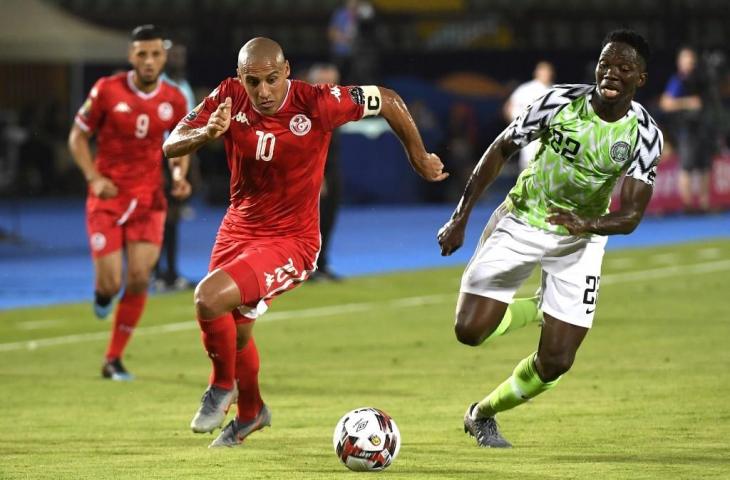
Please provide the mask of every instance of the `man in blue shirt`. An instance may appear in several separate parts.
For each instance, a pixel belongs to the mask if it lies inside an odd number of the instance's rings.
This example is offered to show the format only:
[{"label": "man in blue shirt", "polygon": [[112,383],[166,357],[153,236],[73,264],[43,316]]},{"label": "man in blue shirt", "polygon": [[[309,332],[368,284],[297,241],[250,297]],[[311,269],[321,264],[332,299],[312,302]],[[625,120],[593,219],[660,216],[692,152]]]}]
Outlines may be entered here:
[{"label": "man in blue shirt", "polygon": [[[707,211],[710,207],[710,175],[715,143],[714,130],[707,120],[707,103],[702,94],[707,90],[706,83],[697,66],[698,61],[697,54],[692,48],[684,47],[677,54],[677,72],[669,80],[660,101],[660,107],[667,115],[673,128],[674,143],[680,159],[681,169],[678,181],[678,187],[684,210],[688,212]],[[693,198],[693,183],[698,184],[698,206],[695,206]]]}]

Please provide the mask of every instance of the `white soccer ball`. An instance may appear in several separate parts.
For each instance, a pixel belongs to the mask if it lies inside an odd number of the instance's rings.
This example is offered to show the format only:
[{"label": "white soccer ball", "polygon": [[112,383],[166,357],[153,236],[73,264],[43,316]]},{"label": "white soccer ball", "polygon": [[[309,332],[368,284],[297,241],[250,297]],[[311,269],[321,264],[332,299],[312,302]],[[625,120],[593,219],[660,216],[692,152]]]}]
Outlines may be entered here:
[{"label": "white soccer ball", "polygon": [[394,420],[387,413],[375,408],[365,407],[353,410],[345,414],[336,425],[333,436],[333,444],[335,452],[342,463],[350,469],[356,471],[378,471],[387,468],[397,456],[400,448],[400,432]]}]

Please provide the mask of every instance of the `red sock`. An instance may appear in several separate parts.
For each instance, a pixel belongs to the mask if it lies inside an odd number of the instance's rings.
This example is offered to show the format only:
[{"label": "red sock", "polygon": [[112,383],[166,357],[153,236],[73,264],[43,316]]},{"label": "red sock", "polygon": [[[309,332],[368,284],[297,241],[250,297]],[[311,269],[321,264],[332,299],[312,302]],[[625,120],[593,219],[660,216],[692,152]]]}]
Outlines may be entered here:
[{"label": "red sock", "polygon": [[259,355],[253,337],[252,337],[244,348],[236,352],[236,366],[235,373],[238,386],[237,416],[238,420],[244,422],[252,420],[259,412],[263,405],[262,399],[260,395],[258,380],[259,364]]},{"label": "red sock", "polygon": [[197,319],[202,331],[201,336],[206,350],[213,365],[213,370],[211,374],[209,383],[216,386],[229,390],[233,388],[234,384],[236,357],[236,329],[235,322],[231,313],[226,314],[209,321]]},{"label": "red sock", "polygon": [[148,293],[144,292],[135,294],[126,292],[120,300],[116,310],[112,333],[106,354],[106,359],[110,360],[121,357],[126,346],[142,314]]}]

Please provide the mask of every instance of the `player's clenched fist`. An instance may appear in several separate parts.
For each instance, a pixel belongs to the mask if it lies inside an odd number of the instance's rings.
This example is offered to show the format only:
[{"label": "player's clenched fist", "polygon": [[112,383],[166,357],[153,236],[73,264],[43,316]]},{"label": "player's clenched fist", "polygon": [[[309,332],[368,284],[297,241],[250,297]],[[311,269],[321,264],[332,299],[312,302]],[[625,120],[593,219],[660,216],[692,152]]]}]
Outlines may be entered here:
[{"label": "player's clenched fist", "polygon": [[441,256],[449,256],[463,245],[466,225],[465,221],[457,218],[452,218],[437,232],[437,238],[438,242],[441,247]]},{"label": "player's clenched fist", "polygon": [[230,97],[226,97],[224,103],[221,103],[215,111],[211,115],[206,126],[206,133],[210,139],[216,139],[225,133],[230,126],[231,118],[231,111],[232,101]]},{"label": "player's clenched fist", "polygon": [[414,163],[417,171],[425,180],[433,182],[441,181],[447,178],[449,174],[443,171],[444,166],[439,157],[436,154],[428,153]]}]

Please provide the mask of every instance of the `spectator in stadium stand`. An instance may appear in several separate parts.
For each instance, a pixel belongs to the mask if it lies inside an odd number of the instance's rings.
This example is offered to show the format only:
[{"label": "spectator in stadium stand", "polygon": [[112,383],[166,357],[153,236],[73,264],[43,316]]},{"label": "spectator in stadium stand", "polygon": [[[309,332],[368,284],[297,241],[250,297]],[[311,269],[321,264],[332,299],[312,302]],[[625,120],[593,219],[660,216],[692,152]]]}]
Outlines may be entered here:
[{"label": "spectator in stadium stand", "polygon": [[376,20],[375,9],[368,0],[345,0],[343,4],[332,13],[328,28],[328,35],[330,46],[331,60],[339,70],[342,81],[346,83],[357,81],[375,82],[378,77],[379,49],[376,36]]},{"label": "spectator in stadium stand", "polygon": [[[98,79],[77,114],[68,141],[72,156],[88,182],[88,193],[86,206],[88,238],[95,271],[95,298],[93,304],[94,314],[100,319],[106,318],[112,309],[112,300],[122,287],[123,254],[126,254],[127,265],[124,281],[124,292],[117,307],[109,343],[102,368],[102,377],[114,380],[131,380],[132,376],[121,363],[122,355],[143,312],[152,271],[159,257],[167,206],[162,178],[162,151],[163,135],[174,127],[187,111],[186,99],[178,88],[159,77],[167,60],[161,30],[153,25],[142,25],[132,31],[128,57],[133,70]],[[192,189],[186,179],[189,157],[184,154],[176,158],[169,158],[173,172],[172,197],[186,198]],[[96,157],[92,158],[89,139],[95,134],[97,138]]]},{"label": "spectator in stadium stand", "polygon": [[[513,92],[505,103],[503,109],[504,115],[508,122],[514,121],[525,109],[525,108],[547,92],[553,84],[555,73],[553,65],[549,62],[545,61],[541,61],[536,64],[533,74],[533,79],[518,86]],[[519,151],[519,167],[520,171],[524,170],[537,152],[539,145],[539,141],[534,141]]]},{"label": "spectator in stadium stand", "polygon": [[[540,149],[488,222],[476,250],[463,275],[456,310],[455,333],[459,342],[473,347],[529,324],[542,323],[537,350],[520,361],[506,380],[480,401],[469,404],[464,415],[464,429],[483,447],[511,447],[500,433],[494,415],[518,406],[552,388],[571,367],[581,343],[591,328],[597,303],[602,261],[608,235],[629,234],[639,225],[652,194],[655,175],[662,148],[662,134],[642,105],[633,101],[637,89],[646,84],[649,47],[645,39],[633,31],[621,30],[607,34],[595,70],[595,84],[557,85],[525,109],[489,146],[472,173],[461,199],[451,217],[437,234],[442,255],[450,255],[463,244],[468,218],[479,197],[494,180],[509,157],[535,139],[541,140]],[[540,291],[532,298],[514,298],[515,293],[539,264],[543,272]],[[620,210],[607,213],[613,188],[623,176]],[[478,381],[480,364],[475,364],[469,382]]]},{"label": "spectator in stadium stand", "polygon": [[[337,129],[333,130],[325,166],[324,179],[320,193],[320,201],[319,205],[320,217],[321,247],[317,269],[309,278],[316,281],[326,280],[339,281],[340,277],[331,270],[329,250],[331,244],[330,242],[341,200],[341,186],[342,182],[339,163],[339,134]],[[320,84],[333,86],[338,84],[340,80],[338,68],[333,64],[315,64],[309,68],[307,79],[309,83],[316,85]]]},{"label": "spectator in stadium stand", "polygon": [[[171,194],[173,185],[170,168],[165,168],[165,175],[166,186],[165,191],[168,203],[168,210],[165,222],[163,242],[159,259],[154,269],[155,279],[154,286],[157,291],[180,290],[192,288],[194,283],[180,274],[178,267],[179,239],[179,225],[183,212],[186,207],[186,199],[177,199]],[[196,105],[195,96],[192,88],[186,77],[187,50],[183,44],[171,44],[168,49],[168,58],[166,71],[162,75],[162,79],[178,87],[185,97],[187,104],[187,111],[191,111]],[[189,177],[196,169],[197,162],[191,157],[189,172]]]},{"label": "spectator in stadium stand", "polygon": [[212,252],[209,273],[197,286],[194,297],[195,307],[204,345],[213,364],[213,371],[199,408],[190,425],[195,433],[211,432],[221,426],[231,403],[237,402],[237,414],[212,443],[211,447],[236,446],[255,431],[271,424],[271,413],[261,398],[258,381],[259,357],[252,333],[255,320],[264,314],[275,297],[299,285],[315,270],[320,246],[318,203],[324,174],[324,166],[332,130],[345,123],[374,115],[383,116],[404,145],[408,159],[415,170],[428,181],[440,181],[448,177],[438,156],[427,152],[413,120],[400,96],[392,90],[372,85],[362,86],[314,85],[289,79],[290,67],[279,44],[270,39],[259,37],[248,41],[239,51],[237,77],[226,79],[178,125],[165,143],[164,151],[170,158],[186,155],[223,136],[231,175],[230,185],[231,203],[223,220]]},{"label": "spectator in stadium stand", "polygon": [[[685,213],[700,213],[710,210],[710,188],[712,161],[716,145],[715,130],[708,125],[706,99],[704,95],[708,88],[707,81],[698,65],[698,57],[695,50],[686,46],[677,53],[677,72],[671,76],[660,99],[660,108],[668,117],[681,167],[678,179],[678,188]],[[697,197],[697,203],[695,203],[695,192]]]}]

